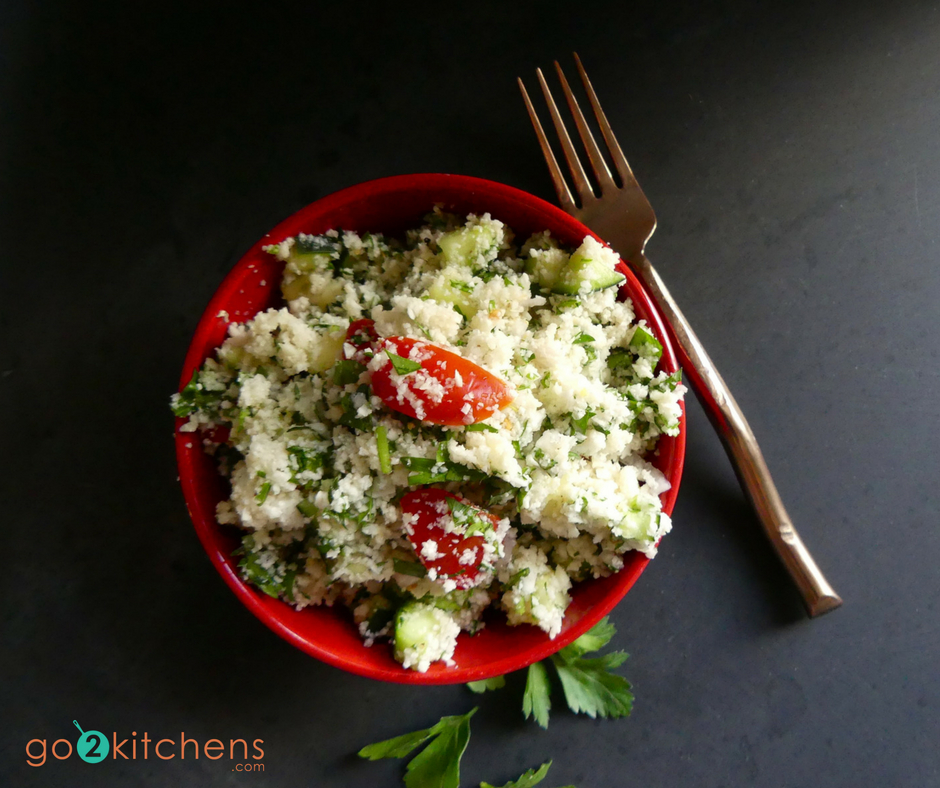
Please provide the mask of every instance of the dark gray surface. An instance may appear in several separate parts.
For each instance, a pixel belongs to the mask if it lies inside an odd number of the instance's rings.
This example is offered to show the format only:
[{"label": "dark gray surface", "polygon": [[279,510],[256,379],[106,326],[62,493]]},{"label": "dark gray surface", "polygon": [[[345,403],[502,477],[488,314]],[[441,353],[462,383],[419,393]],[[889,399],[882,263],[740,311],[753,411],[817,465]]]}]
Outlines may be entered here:
[{"label": "dark gray surface", "polygon": [[[212,570],[193,533],[178,489],[167,406],[194,323],[225,272],[266,229],[313,199],[362,180],[406,172],[449,171],[492,178],[552,199],[551,186],[513,81],[578,49],[661,223],[649,251],[751,420],[790,513],[846,606],[809,622],[748,508],[700,407],[690,402],[687,463],[672,534],[643,578],[613,614],[638,701],[630,720],[594,722],[559,710],[545,733],[518,715],[520,683],[479,700],[463,785],[504,781],[550,757],[556,761],[546,786],[940,786],[937,580],[940,542],[937,530],[940,154],[940,12],[934,3],[610,3],[608,11],[584,2],[551,11],[533,4],[338,10],[297,2],[203,8],[188,4],[50,3],[17,1],[0,6],[0,237],[3,241],[0,321],[4,537],[0,784],[29,786],[378,786],[399,784],[400,763],[360,763],[351,755],[362,745],[469,709],[477,700],[461,687],[419,689],[379,684],[324,666],[282,642],[243,609]],[[30,769],[23,749],[30,738],[74,738],[73,721],[108,733],[264,738],[265,774],[235,775],[227,761],[53,761]]]}]

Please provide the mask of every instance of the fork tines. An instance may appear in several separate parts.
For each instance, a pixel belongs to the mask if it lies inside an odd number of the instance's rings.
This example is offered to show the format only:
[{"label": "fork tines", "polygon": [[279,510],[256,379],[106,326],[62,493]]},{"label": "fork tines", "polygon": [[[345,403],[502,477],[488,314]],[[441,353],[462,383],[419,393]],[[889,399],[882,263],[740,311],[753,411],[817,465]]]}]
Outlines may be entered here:
[{"label": "fork tines", "polygon": [[[601,195],[609,194],[619,188],[614,180],[559,63],[555,61],[555,66],[568,106],[575,121],[581,141],[587,154]],[[595,193],[575,149],[541,69],[537,69],[537,75],[568,165],[582,208],[596,201],[600,195]],[[613,164],[624,186],[636,186],[635,178],[607,119],[578,55],[574,53],[577,68]],[[549,169],[562,209],[572,213],[577,211],[577,207],[521,78],[517,81]]]}]

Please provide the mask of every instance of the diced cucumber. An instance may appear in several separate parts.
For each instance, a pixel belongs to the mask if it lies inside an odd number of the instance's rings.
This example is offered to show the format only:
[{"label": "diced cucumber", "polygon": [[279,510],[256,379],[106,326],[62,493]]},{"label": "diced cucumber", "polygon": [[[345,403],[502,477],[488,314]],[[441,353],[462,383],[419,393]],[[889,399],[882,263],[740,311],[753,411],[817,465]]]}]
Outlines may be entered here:
[{"label": "diced cucumber", "polygon": [[437,302],[452,304],[468,321],[479,311],[470,294],[464,288],[470,287],[462,282],[450,280],[446,278],[438,278],[427,291],[428,296]]},{"label": "diced cucumber", "polygon": [[568,260],[568,256],[563,250],[553,247],[543,249],[531,249],[525,265],[525,272],[544,289],[549,290],[553,288]]},{"label": "diced cucumber", "polygon": [[585,290],[590,291],[600,290],[619,284],[625,280],[624,275],[616,271],[607,261],[587,256],[580,249],[572,255],[567,264],[562,270],[552,287],[553,292],[562,294],[575,295]]},{"label": "diced cucumber", "polygon": [[418,602],[409,602],[400,608],[395,618],[394,635],[394,648],[395,658],[406,666],[434,661],[452,653],[459,627],[447,613],[435,606]]},{"label": "diced cucumber", "polygon": [[321,373],[333,367],[342,354],[342,350],[345,339],[345,331],[337,327],[332,327],[328,329],[319,331],[319,342],[315,343],[309,352],[308,357],[309,361],[308,368],[310,372]]},{"label": "diced cucumber", "polygon": [[285,300],[292,301],[302,296],[307,297],[312,305],[325,309],[337,299],[344,292],[344,284],[342,280],[333,278],[330,274],[311,273],[313,274],[302,274],[291,280],[283,283],[282,290]]},{"label": "diced cucumber", "polygon": [[486,225],[474,225],[465,227],[443,234],[438,242],[447,263],[459,265],[472,265],[476,263],[478,256],[491,257],[498,243],[494,229]]},{"label": "diced cucumber", "polygon": [[331,265],[331,255],[327,253],[300,252],[292,248],[288,261],[298,272],[303,273],[327,270]]}]

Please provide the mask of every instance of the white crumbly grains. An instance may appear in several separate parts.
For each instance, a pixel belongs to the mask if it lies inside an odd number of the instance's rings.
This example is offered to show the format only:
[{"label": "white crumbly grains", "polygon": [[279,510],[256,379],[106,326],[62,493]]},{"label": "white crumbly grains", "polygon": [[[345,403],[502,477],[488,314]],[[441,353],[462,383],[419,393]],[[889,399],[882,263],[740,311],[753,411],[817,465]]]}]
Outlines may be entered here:
[{"label": "white crumbly grains", "polygon": [[[217,507],[217,521],[244,530],[242,574],[257,586],[300,607],[342,601],[351,607],[365,642],[395,633],[394,615],[403,595],[421,605],[428,632],[396,654],[405,667],[426,671],[432,662],[452,659],[458,632],[479,630],[483,610],[496,603],[511,624],[535,624],[553,637],[560,631],[572,581],[606,576],[622,567],[624,552],[637,549],[650,557],[672,524],[659,505],[668,480],[644,459],[662,434],[677,435],[683,386],[656,368],[658,355],[645,324],[635,322],[631,303],[618,300],[616,286],[566,297],[535,287],[569,258],[546,233],[535,236],[517,251],[505,226],[488,216],[470,217],[463,226],[438,211],[430,225],[409,233],[405,248],[376,235],[347,232],[287,239],[269,249],[286,264],[282,286],[288,306],[261,312],[244,324],[233,324],[217,356],[172,404],[190,417],[183,430],[228,427],[229,437],[207,439],[231,482],[231,496]],[[404,419],[370,392],[371,375],[392,365],[386,352],[377,352],[364,368],[338,365],[358,350],[345,337],[350,322],[370,317],[379,336],[418,339],[408,360],[423,362],[430,342],[501,378],[512,393],[511,403],[474,426],[473,393],[464,393],[459,417],[472,428],[425,425],[426,410],[465,388],[464,374],[447,364],[442,376],[425,371],[389,375],[399,401],[415,410],[419,420]],[[473,586],[462,590],[451,577],[421,566],[447,556],[437,539],[412,547],[413,524],[404,522],[398,500],[408,489],[427,485],[445,488],[498,515],[481,546],[465,547],[454,557],[459,567],[480,567]],[[616,264],[616,254],[589,237],[574,254]],[[391,472],[384,472],[376,434],[383,427]]]}]

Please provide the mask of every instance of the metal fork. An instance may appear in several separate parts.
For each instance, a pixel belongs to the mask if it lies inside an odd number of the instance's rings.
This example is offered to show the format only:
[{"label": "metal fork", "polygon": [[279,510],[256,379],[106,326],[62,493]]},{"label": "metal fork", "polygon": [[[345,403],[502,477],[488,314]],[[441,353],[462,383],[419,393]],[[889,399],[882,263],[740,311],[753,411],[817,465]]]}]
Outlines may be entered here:
[{"label": "metal fork", "polygon": [[555,69],[599,188],[596,194],[576,152],[541,69],[536,72],[581,204],[574,201],[521,78],[518,83],[552,177],[561,207],[593,230],[628,262],[644,284],[665,319],[682,366],[725,447],[739,480],[755,509],[765,531],[800,592],[809,616],[814,617],[839,607],[843,602],[826,580],[797,533],[783,505],[756,440],[737,403],[681,311],[645,255],[645,246],[656,227],[656,216],[624,156],[577,54],[576,65],[621,184],[616,183],[557,60]]}]

